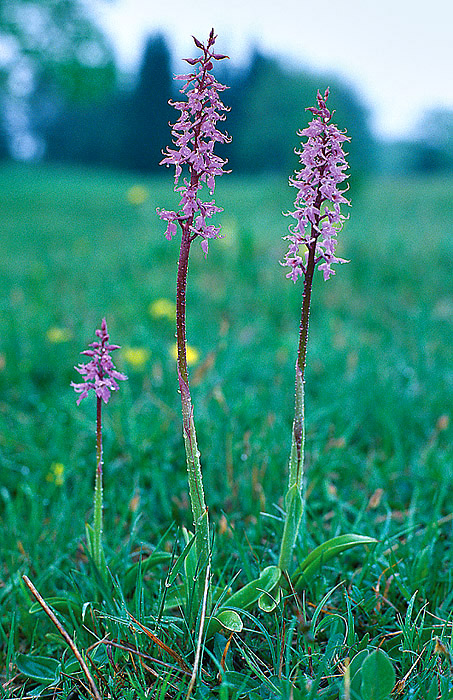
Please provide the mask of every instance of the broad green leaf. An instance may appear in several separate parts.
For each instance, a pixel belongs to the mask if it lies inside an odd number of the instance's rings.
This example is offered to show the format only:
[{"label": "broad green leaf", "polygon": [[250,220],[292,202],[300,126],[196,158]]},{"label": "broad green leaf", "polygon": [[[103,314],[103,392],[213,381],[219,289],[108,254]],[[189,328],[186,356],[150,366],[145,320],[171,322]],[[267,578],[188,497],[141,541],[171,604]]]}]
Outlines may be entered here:
[{"label": "broad green leaf", "polygon": [[60,664],[58,660],[49,657],[20,654],[16,654],[15,662],[20,672],[24,675],[35,680],[44,681],[51,683],[58,680],[59,676]]},{"label": "broad green leaf", "polygon": [[361,685],[361,693],[364,700],[384,700],[388,698],[395,684],[396,677],[392,663],[386,653],[380,649],[376,649],[365,659],[361,667],[362,682]]},{"label": "broad green leaf", "polygon": [[184,583],[177,585],[179,584],[174,583],[170,589],[166,593],[164,606],[164,610],[170,610],[174,608],[178,608],[186,604],[186,587]]},{"label": "broad green leaf", "polygon": [[103,549],[101,540],[100,555],[100,566],[96,566],[96,548],[95,543],[96,537],[94,529],[89,523],[85,523],[85,530],[87,542],[87,550],[92,564],[98,572],[100,577],[104,583],[108,580],[108,573],[104,550]]},{"label": "broad green leaf", "polygon": [[258,600],[258,607],[265,612],[271,613],[278,605],[281,599],[282,593],[280,586],[277,585],[275,589],[270,592],[266,592],[261,595]]},{"label": "broad green leaf", "polygon": [[362,679],[361,667],[366,658],[368,658],[369,654],[368,650],[364,649],[356,654],[351,660],[349,666],[351,697],[360,697],[360,691]]},{"label": "broad green leaf", "polygon": [[73,658],[72,660],[64,662],[63,660],[61,663],[61,669],[65,674],[70,675],[74,674],[80,671],[81,669],[79,661],[77,659]]},{"label": "broad green leaf", "polygon": [[264,592],[269,592],[273,590],[279,581],[282,573],[279,567],[274,566],[270,566],[265,568],[257,579],[251,581],[222,602],[221,609],[233,607],[246,610],[254,604]]},{"label": "broad green leaf", "polygon": [[213,616],[209,622],[207,630],[207,636],[210,637],[221,629],[223,628],[231,632],[241,632],[243,628],[243,623],[239,614],[233,610],[222,610]]},{"label": "broad green leaf", "polygon": [[[185,574],[184,578],[185,592],[184,600],[185,602],[185,617],[190,620],[191,628],[194,624],[201,604],[201,598],[197,597],[200,591],[198,561],[198,542],[201,530],[198,528],[198,534],[191,537],[195,542],[195,546],[191,546],[190,533],[183,527],[183,535],[186,542],[186,546],[183,553],[187,551],[184,561],[184,568]],[[210,610],[209,607],[207,613],[209,614]]]},{"label": "broad green leaf", "polygon": [[365,659],[369,657],[369,653],[366,649],[362,649],[364,650],[358,652],[350,661],[349,665],[349,669],[351,680],[360,669]]},{"label": "broad green leaf", "polygon": [[354,534],[347,534],[335,537],[321,544],[313,550],[296,570],[292,576],[293,585],[296,591],[300,591],[302,588],[325,563],[341,553],[356,546],[377,543],[376,539],[370,537]]},{"label": "broad green leaf", "polygon": [[[250,697],[248,693],[251,693],[261,685],[261,681],[251,676],[250,672],[246,673],[246,674],[231,670],[227,670],[222,675],[222,684],[233,689],[233,697]],[[260,693],[259,698],[263,697]]]},{"label": "broad green leaf", "polygon": [[[210,621],[207,630],[207,636],[210,637],[221,629],[222,625],[220,621],[224,612],[234,612],[229,608],[236,608],[240,610],[246,610],[256,603],[263,593],[270,592],[276,588],[281,576],[281,571],[278,567],[270,566],[263,570],[260,577],[250,582],[227,598],[223,601],[215,615]],[[239,619],[239,614],[236,612]]]},{"label": "broad green leaf", "polygon": [[85,530],[87,542],[87,548],[90,556],[94,561],[94,532],[93,528],[89,523],[85,523]]}]

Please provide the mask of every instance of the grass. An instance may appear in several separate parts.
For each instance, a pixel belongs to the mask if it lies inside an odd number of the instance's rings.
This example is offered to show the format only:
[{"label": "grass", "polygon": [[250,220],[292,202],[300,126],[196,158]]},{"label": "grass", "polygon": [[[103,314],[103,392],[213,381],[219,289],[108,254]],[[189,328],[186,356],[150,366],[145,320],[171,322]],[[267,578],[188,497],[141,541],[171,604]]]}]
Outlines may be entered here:
[{"label": "grass", "polygon": [[[134,652],[115,647],[93,651],[98,683],[115,697],[185,697],[189,677],[168,652],[160,658],[179,672],[137,656],[139,651],[155,658],[158,652],[131,622],[126,609],[153,630],[192,667],[195,642],[169,614],[159,620],[169,563],[127,574],[132,562],[158,545],[177,556],[184,546],[180,528],[190,522],[174,358],[174,326],[168,318],[154,318],[148,309],[154,300],[174,297],[178,244],[166,242],[154,209],[172,204],[171,177],[142,180],[148,198],[138,206],[127,201],[134,176],[64,169],[5,166],[0,171],[0,215],[2,254],[0,261],[0,495],[1,565],[0,573],[2,698],[27,696],[39,683],[17,672],[27,653],[58,659],[58,698],[75,688],[86,697],[72,658],[44,614],[30,614],[31,597],[20,576],[27,574],[46,598],[61,597],[61,618],[85,650],[103,633]],[[384,648],[396,672],[395,698],[451,698],[452,578],[452,503],[453,460],[450,419],[452,387],[451,181],[406,179],[352,182],[353,209],[342,236],[341,256],[350,259],[327,284],[316,279],[311,320],[306,387],[307,437],[306,522],[297,557],[333,535],[353,531],[378,538],[375,548],[354,550],[325,565],[296,606],[291,596],[268,615],[252,609],[244,632],[233,637],[223,672],[220,664],[227,640],[219,634],[206,648],[193,698],[347,697],[347,662],[363,649]],[[286,221],[280,213],[292,207],[290,188],[279,179],[242,179],[229,176],[218,184],[216,200],[223,208],[224,241],[212,242],[207,259],[196,249],[190,262],[188,292],[188,343],[198,350],[199,359],[190,372],[208,504],[216,538],[215,578],[221,585],[244,584],[277,558],[293,408],[292,400],[301,286],[288,281],[277,261],[283,257]],[[130,377],[104,411],[106,552],[114,580],[103,593],[103,606],[83,547],[84,521],[90,520],[95,459],[95,407],[87,399],[78,409],[69,382],[77,378],[73,368],[105,314],[113,342],[123,345],[116,362]]]}]

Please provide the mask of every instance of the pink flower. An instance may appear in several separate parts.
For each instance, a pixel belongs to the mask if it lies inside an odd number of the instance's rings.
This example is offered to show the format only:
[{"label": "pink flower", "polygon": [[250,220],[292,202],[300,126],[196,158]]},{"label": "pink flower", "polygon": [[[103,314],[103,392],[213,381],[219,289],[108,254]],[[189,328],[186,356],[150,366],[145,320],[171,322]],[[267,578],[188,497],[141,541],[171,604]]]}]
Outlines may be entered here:
[{"label": "pink flower", "polygon": [[97,397],[107,403],[110,397],[110,392],[118,390],[119,386],[116,380],[122,381],[128,379],[125,375],[117,371],[110,356],[110,352],[119,348],[121,346],[108,344],[109,337],[105,317],[102,322],[101,329],[95,331],[96,336],[101,340],[93,342],[88,346],[94,349],[82,351],[81,354],[86,355],[92,358],[88,363],[75,366],[76,371],[84,377],[85,381],[81,383],[70,382],[74,390],[80,395],[77,401],[77,405],[87,396],[90,390],[94,390]]},{"label": "pink flower", "polygon": [[333,113],[327,108],[326,103],[329,93],[328,88],[322,96],[318,90],[317,97],[318,107],[307,108],[315,117],[306,128],[298,132],[300,136],[307,137],[298,153],[302,167],[290,181],[290,185],[296,187],[295,211],[285,214],[294,218],[298,222],[289,226],[290,233],[285,238],[289,243],[289,249],[282,264],[289,267],[290,271],[287,276],[295,281],[306,273],[307,255],[301,256],[297,253],[302,245],[310,249],[315,246],[315,263],[323,273],[325,281],[334,273],[331,264],[348,262],[335,256],[336,237],[346,218],[340,211],[340,204],[351,204],[344,194],[346,190],[339,190],[337,186],[348,177],[345,172],[348,166],[343,148],[343,143],[350,140],[336,125],[330,123]]},{"label": "pink flower", "polygon": [[[206,46],[194,38],[195,45],[202,51],[202,55],[195,59],[185,59],[188,64],[193,67],[193,72],[175,77],[186,82],[179,92],[186,94],[187,101],[175,101],[170,103],[182,113],[172,127],[173,143],[178,150],[167,147],[160,165],[175,165],[175,191],[180,192],[179,211],[169,211],[157,208],[157,212],[160,218],[167,221],[166,238],[170,239],[176,232],[176,220],[184,230],[190,232],[191,238],[202,237],[202,249],[207,254],[209,238],[220,238],[220,227],[207,224],[206,219],[223,210],[211,202],[203,202],[198,195],[205,182],[212,196],[215,188],[215,177],[225,173],[224,167],[227,161],[216,155],[214,149],[216,143],[228,143],[231,137],[217,129],[217,121],[224,121],[227,109],[218,94],[228,88],[224,85],[218,82],[211,73],[213,66],[213,60],[221,60],[228,57],[212,52],[216,37],[212,29]],[[183,184],[178,186],[179,180],[185,168],[189,177],[183,177]]]}]

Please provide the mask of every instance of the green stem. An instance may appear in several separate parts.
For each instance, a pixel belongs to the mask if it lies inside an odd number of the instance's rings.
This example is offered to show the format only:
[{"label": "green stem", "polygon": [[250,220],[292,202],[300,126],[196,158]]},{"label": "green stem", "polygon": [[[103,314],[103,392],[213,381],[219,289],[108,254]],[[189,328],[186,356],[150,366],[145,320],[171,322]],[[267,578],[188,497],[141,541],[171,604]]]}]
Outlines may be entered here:
[{"label": "green stem", "polygon": [[205,584],[205,574],[210,557],[210,549],[208,511],[205,501],[201,466],[196,434],[188,377],[186,353],[186,295],[188,264],[190,246],[193,239],[190,235],[188,222],[181,224],[182,234],[177,277],[176,310],[176,329],[178,356],[178,375],[181,397],[183,425],[183,433],[187,465],[189,492],[193,516],[198,562],[197,593],[197,603],[201,602]]}]

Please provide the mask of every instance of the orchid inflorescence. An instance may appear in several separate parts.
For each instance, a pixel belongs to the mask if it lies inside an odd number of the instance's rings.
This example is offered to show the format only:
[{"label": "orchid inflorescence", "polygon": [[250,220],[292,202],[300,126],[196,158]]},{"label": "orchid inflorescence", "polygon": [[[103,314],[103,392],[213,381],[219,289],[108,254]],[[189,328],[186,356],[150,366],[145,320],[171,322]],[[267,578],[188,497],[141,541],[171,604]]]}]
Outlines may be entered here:
[{"label": "orchid inflorescence", "polygon": [[[216,128],[217,121],[224,121],[227,109],[218,94],[228,88],[216,80],[210,72],[213,67],[213,60],[221,60],[228,57],[212,51],[216,38],[213,29],[209,36],[206,46],[194,37],[195,46],[203,52],[199,58],[184,60],[195,69],[192,73],[178,75],[174,78],[185,81],[180,93],[186,93],[187,101],[170,101],[171,105],[182,113],[172,127],[173,142],[178,150],[167,147],[160,165],[175,165],[175,190],[181,194],[178,212],[164,209],[157,209],[158,216],[167,222],[166,236],[169,241],[177,233],[177,221],[184,232],[189,234],[192,240],[199,236],[202,238],[202,249],[207,255],[209,239],[220,238],[220,227],[206,223],[215,214],[224,210],[213,201],[203,202],[198,195],[205,182],[212,196],[215,186],[215,176],[225,173],[224,167],[227,161],[214,153],[215,142],[226,143],[230,141],[230,137]],[[185,165],[191,179],[183,178],[183,185],[178,184]]]},{"label": "orchid inflorescence", "polygon": [[106,319],[103,318],[100,329],[96,329],[95,333],[99,340],[89,344],[90,349],[80,353],[91,358],[89,362],[75,367],[76,371],[84,377],[85,381],[80,383],[70,382],[75,391],[80,394],[77,405],[93,390],[97,396],[96,407],[96,463],[94,501],[93,526],[86,525],[88,550],[97,568],[105,580],[107,573],[102,541],[103,525],[103,458],[102,435],[102,401],[108,403],[111,391],[119,390],[118,380],[123,381],[127,379],[125,375],[117,371],[109,353],[121,347],[109,343]]},{"label": "orchid inflorescence", "polygon": [[71,382],[71,385],[74,389],[80,395],[77,401],[77,406],[87,396],[90,390],[94,390],[97,397],[108,403],[110,396],[110,392],[118,390],[119,386],[116,380],[124,381],[128,378],[123,374],[117,371],[110,355],[112,351],[121,348],[117,345],[109,344],[109,335],[107,331],[107,326],[105,318],[102,321],[101,328],[95,331],[96,336],[101,340],[93,342],[88,346],[93,349],[83,351],[80,353],[92,358],[88,363],[75,366],[76,371],[84,377],[86,381],[79,383]]},{"label": "orchid inflorescence", "polygon": [[318,107],[307,108],[315,117],[306,128],[298,132],[298,136],[309,137],[300,150],[296,151],[303,166],[290,180],[290,184],[298,190],[295,202],[295,211],[285,214],[296,219],[296,224],[289,225],[290,234],[284,238],[290,241],[288,251],[282,264],[291,268],[287,276],[295,281],[307,272],[310,249],[314,258],[314,264],[323,272],[325,281],[335,273],[331,266],[335,263],[343,263],[348,261],[335,256],[336,236],[341,229],[346,218],[340,211],[340,204],[351,204],[342,191],[336,187],[349,176],[344,173],[348,166],[342,144],[351,139],[330,122],[334,113],[327,108],[326,103],[329,93],[328,88],[323,95],[318,91],[317,96]]}]

